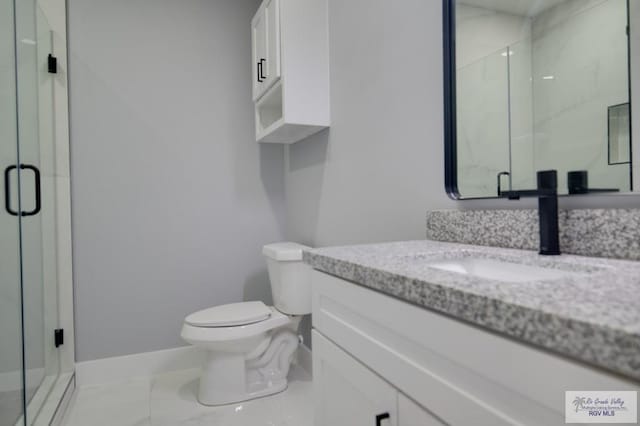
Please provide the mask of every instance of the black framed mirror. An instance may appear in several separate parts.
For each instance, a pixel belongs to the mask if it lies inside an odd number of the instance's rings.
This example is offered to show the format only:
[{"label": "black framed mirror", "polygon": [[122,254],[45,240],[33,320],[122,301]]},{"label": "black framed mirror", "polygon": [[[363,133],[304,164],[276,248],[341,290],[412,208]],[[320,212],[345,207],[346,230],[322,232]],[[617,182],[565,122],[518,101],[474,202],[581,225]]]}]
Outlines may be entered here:
[{"label": "black framed mirror", "polygon": [[634,147],[632,123],[638,120],[633,111],[631,85],[632,49],[638,49],[630,40],[630,35],[640,23],[640,4],[621,0],[443,0],[443,33],[445,141],[445,188],[450,197],[456,199],[497,198],[499,191],[534,189],[537,170],[558,170],[558,193],[564,195],[632,191],[639,188],[640,182],[633,172],[637,166],[640,147]]}]

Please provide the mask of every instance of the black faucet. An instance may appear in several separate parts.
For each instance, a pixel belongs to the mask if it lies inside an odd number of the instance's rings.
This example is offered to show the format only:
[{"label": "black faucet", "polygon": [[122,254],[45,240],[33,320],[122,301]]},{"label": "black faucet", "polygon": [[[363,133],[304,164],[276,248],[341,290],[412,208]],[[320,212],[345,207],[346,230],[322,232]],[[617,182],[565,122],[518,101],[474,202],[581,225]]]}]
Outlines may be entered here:
[{"label": "black faucet", "polygon": [[498,196],[513,200],[517,200],[523,197],[538,197],[539,222],[540,246],[539,254],[544,255],[560,255],[559,240],[558,211],[557,176],[557,170],[546,170],[537,172],[537,189],[533,190],[503,191],[499,191]]}]

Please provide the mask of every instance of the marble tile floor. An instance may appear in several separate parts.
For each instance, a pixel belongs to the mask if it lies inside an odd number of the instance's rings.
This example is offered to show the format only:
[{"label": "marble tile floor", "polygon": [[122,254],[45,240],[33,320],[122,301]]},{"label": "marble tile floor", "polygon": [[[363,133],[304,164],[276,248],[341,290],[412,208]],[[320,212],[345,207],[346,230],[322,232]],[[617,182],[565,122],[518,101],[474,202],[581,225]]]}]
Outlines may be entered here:
[{"label": "marble tile floor", "polygon": [[63,422],[63,426],[312,426],[313,420],[312,395],[312,384],[310,375],[299,366],[292,366],[288,389],[280,394],[232,405],[216,407],[206,407],[196,401],[199,373],[198,369],[185,370],[163,374],[147,379],[133,379],[124,383],[87,387],[77,389]]}]

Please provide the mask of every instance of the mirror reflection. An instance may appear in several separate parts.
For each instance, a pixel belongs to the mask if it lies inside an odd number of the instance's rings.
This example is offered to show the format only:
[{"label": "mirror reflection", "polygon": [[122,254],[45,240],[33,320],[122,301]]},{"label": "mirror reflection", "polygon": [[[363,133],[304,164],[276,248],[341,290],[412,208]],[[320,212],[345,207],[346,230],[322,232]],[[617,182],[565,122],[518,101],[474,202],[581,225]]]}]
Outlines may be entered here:
[{"label": "mirror reflection", "polygon": [[629,13],[627,0],[456,0],[455,5],[456,133],[457,187],[460,198],[495,197],[498,191],[519,190],[536,188],[536,171],[554,169],[558,171],[558,190],[560,194],[582,194],[596,192],[633,191],[633,149],[631,136],[628,27]]}]

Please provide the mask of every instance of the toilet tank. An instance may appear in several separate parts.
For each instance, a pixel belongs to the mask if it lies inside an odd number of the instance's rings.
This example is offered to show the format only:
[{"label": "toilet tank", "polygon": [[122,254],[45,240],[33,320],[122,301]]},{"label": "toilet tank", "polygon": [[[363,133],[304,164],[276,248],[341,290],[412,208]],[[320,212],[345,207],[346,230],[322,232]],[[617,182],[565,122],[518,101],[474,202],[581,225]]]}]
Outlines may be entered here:
[{"label": "toilet tank", "polygon": [[291,315],[303,315],[311,313],[311,267],[302,262],[302,250],[311,248],[295,243],[284,242],[265,245],[262,253],[266,258],[274,305],[280,312]]}]

